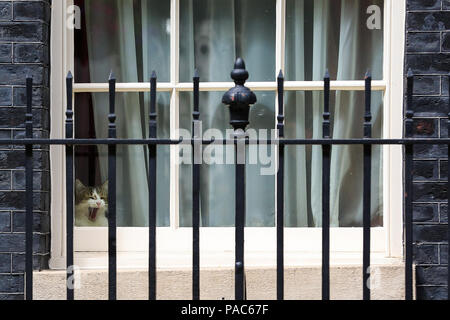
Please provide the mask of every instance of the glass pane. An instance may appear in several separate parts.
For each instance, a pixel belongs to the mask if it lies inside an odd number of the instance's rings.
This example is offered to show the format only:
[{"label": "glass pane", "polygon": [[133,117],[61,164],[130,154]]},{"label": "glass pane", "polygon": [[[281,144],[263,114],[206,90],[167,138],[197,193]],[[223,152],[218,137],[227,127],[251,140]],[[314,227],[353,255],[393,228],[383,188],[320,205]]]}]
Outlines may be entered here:
[{"label": "glass pane", "polygon": [[148,0],[75,0],[74,4],[80,7],[82,16],[81,30],[75,29],[75,82],[106,82],[111,69],[114,71],[119,82],[139,82],[148,81],[152,70],[156,70],[160,81],[170,81],[170,1]]},{"label": "glass pane", "polygon": [[[128,226],[143,227],[148,225],[148,147],[139,145],[117,145],[117,225],[123,227]],[[96,197],[90,199],[92,191],[86,188],[97,187],[97,191],[102,192],[101,186],[107,181],[108,171],[107,146],[103,145],[96,146],[76,146],[75,176],[82,184],[78,183],[79,188],[76,193],[76,217],[75,222],[77,226],[103,226],[107,221],[104,217],[107,213],[107,196],[100,205],[100,210],[92,211],[98,206]],[[75,134],[77,138],[108,138],[108,119],[109,105],[107,93],[82,93],[75,96]],[[150,97],[149,93],[117,93],[116,99],[117,131],[117,138],[139,138],[148,137],[148,107]],[[170,158],[169,146],[157,146],[157,226],[169,226]],[[170,93],[158,93],[157,97],[158,131],[158,138],[169,138],[170,134],[169,129],[170,121],[169,117]]]},{"label": "glass pane", "polygon": [[[286,146],[285,163],[285,203],[286,227],[320,227],[322,214],[322,146]],[[363,146],[333,146],[331,160],[330,207],[331,225],[335,227],[362,227],[363,173]],[[286,96],[286,125],[285,132],[286,138],[322,138],[323,93],[315,92],[287,91]],[[332,138],[363,138],[364,109],[364,91],[340,91],[331,93],[330,104],[332,131]],[[383,226],[383,189],[382,146],[374,146],[372,154],[372,210],[372,227]],[[372,92],[373,137],[382,138],[383,108],[383,92]]]},{"label": "glass pane", "polygon": [[275,81],[275,50],[276,28],[276,0],[180,0],[180,80],[184,82],[190,82],[195,68],[198,69],[202,81],[230,81],[229,75],[236,57],[240,56],[246,61],[250,76],[250,81]]},{"label": "glass pane", "polygon": [[383,76],[383,16],[384,0],[286,0],[286,79],[299,81],[322,80],[327,67],[333,80],[362,80],[366,71],[370,69],[375,80],[381,80]]},{"label": "glass pane", "polygon": [[[201,225],[205,227],[225,227],[234,225],[235,217],[235,179],[234,146],[215,146],[214,148],[208,147],[203,147],[203,161],[201,167],[200,205],[201,217]],[[261,169],[267,167],[262,161],[254,161],[246,166],[246,224],[250,227],[269,227],[274,226],[274,216],[275,178],[273,174],[264,175]],[[201,92],[200,99],[200,119],[202,123],[203,136],[206,140],[214,137],[218,139],[227,137],[227,130],[232,130],[229,124],[229,109],[220,102],[224,92]],[[180,225],[184,227],[192,226],[192,183],[191,146],[181,147],[180,156],[187,159],[186,163],[180,163]],[[251,107],[249,131],[263,129],[274,129],[275,119],[274,108],[275,94],[271,92],[257,92],[258,103]],[[192,121],[192,93],[182,92],[180,96],[180,126],[188,137],[191,135]],[[247,146],[247,163],[249,163],[250,155],[255,155],[260,149],[250,150]],[[268,158],[272,155],[269,148],[266,153]],[[213,133],[211,129],[217,129]],[[227,161],[227,157],[233,161]]]}]

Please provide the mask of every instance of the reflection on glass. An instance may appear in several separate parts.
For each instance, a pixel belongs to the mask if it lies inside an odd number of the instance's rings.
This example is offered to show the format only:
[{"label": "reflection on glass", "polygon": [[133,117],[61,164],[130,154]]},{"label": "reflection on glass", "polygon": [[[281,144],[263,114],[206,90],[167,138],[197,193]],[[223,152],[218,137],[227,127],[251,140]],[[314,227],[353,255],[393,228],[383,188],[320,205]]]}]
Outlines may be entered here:
[{"label": "reflection on glass", "polygon": [[[149,186],[148,173],[148,146],[132,145],[117,145],[117,226],[137,226],[142,227],[148,225],[148,190]],[[99,226],[104,214],[107,219],[107,189],[104,185],[108,176],[108,148],[104,145],[76,147],[75,176],[78,181],[76,188],[76,204],[75,208],[78,215],[75,220],[77,226]],[[108,119],[109,105],[107,93],[95,93],[93,94],[77,94],[75,98],[75,121],[77,138],[108,138]],[[149,93],[117,93],[116,97],[117,133],[117,138],[141,138],[148,137],[148,109],[150,97]],[[169,200],[170,154],[168,146],[157,146],[157,225],[162,226],[169,226]],[[169,138],[169,120],[170,93],[157,93],[158,133],[158,138]]]},{"label": "reflection on glass", "polygon": [[[200,205],[201,225],[205,227],[222,227],[233,226],[235,221],[235,164],[210,164],[201,164]],[[261,167],[265,167],[258,162],[254,164],[246,164],[246,225],[252,227],[265,227],[274,226],[274,200],[275,192],[274,175],[261,175]],[[206,140],[214,137],[219,139],[226,137],[226,130],[230,130],[229,119],[229,109],[221,103],[224,92],[200,92],[200,119],[202,123],[203,136]],[[275,122],[274,106],[275,94],[271,92],[257,92],[258,103],[250,108],[250,124],[249,129],[273,129]],[[192,225],[192,165],[181,163],[180,168],[180,225],[186,227]],[[180,93],[180,127],[191,133],[192,121],[192,93]],[[221,159],[225,163],[227,152],[234,160],[234,146],[216,146],[213,152],[209,153],[205,146],[203,150],[204,160],[210,155],[216,159]],[[180,157],[191,158],[191,146],[180,147]],[[215,133],[207,129],[217,129]]]},{"label": "reflection on glass", "polygon": [[276,0],[271,0],[180,0],[180,80],[186,82],[190,81],[194,72],[194,67],[198,69],[202,81],[230,81],[229,74],[233,63],[238,55],[246,60],[247,68],[250,72],[250,81],[275,81],[275,45],[276,23]]},{"label": "reflection on glass", "polygon": [[[372,70],[373,79],[380,80],[383,76],[383,6],[384,0],[287,0],[286,5],[286,80],[322,80],[327,67],[333,79],[344,80],[362,80],[367,69]],[[366,13],[369,7],[376,8],[371,14]]]}]

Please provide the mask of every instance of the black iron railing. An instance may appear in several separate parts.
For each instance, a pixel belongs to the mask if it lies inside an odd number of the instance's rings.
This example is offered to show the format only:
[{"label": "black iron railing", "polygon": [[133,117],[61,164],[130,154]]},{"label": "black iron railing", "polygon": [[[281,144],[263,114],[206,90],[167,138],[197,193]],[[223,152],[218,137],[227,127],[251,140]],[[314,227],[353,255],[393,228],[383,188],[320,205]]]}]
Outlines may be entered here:
[{"label": "black iron railing", "polygon": [[[277,79],[278,109],[277,122],[278,138],[270,140],[252,140],[245,137],[242,132],[248,124],[249,105],[256,102],[256,97],[244,84],[248,77],[243,60],[237,59],[232,75],[237,85],[224,95],[223,102],[230,105],[231,121],[236,133],[233,139],[213,140],[205,140],[195,135],[195,126],[200,121],[199,102],[199,77],[196,72],[193,79],[194,91],[193,100],[192,139],[157,139],[156,91],[157,85],[156,73],[151,74],[150,85],[149,139],[116,139],[115,109],[116,79],[112,73],[109,79],[109,132],[108,139],[74,139],[73,106],[73,77],[69,72],[66,83],[67,89],[66,139],[34,139],[32,117],[32,78],[26,78],[27,97],[26,122],[26,138],[17,140],[11,139],[0,139],[0,145],[25,145],[26,168],[26,237],[25,296],[27,300],[32,300],[33,280],[32,252],[33,238],[33,145],[64,145],[66,150],[67,250],[67,280],[73,276],[74,253],[73,241],[74,213],[74,147],[78,145],[108,145],[108,247],[109,299],[116,299],[116,275],[117,271],[116,246],[116,145],[147,145],[149,150],[149,262],[149,299],[156,300],[156,284],[157,280],[156,265],[156,195],[157,145],[168,145],[187,144],[192,145],[194,158],[201,147],[212,143],[227,144],[234,144],[236,156],[235,259],[235,299],[240,300],[245,299],[244,235],[245,227],[245,164],[238,160],[238,147],[247,144],[278,144],[278,161],[276,206],[277,210],[276,224],[277,236],[277,299],[281,301],[284,297],[284,155],[285,145],[322,145],[323,166],[322,173],[322,202],[323,206],[322,247],[322,300],[330,300],[330,158],[333,145],[363,145],[364,158],[363,177],[363,298],[369,301],[371,293],[368,284],[370,277],[370,251],[371,157],[373,145],[403,145],[405,149],[404,235],[405,257],[405,300],[413,300],[413,264],[412,209],[413,193],[412,181],[413,173],[413,149],[416,144],[450,145],[450,138],[413,138],[413,114],[412,107],[414,76],[410,70],[407,76],[407,96],[405,130],[405,139],[380,139],[371,137],[372,126],[371,105],[371,75],[367,73],[365,79],[365,98],[364,137],[360,139],[331,139],[330,128],[330,77],[327,71],[324,80],[323,139],[284,139],[284,78],[281,71]],[[197,301],[200,297],[200,240],[199,236],[200,218],[200,164],[193,160],[193,180],[192,207],[193,253],[192,298]],[[74,300],[74,286],[67,286],[67,300]],[[448,125],[450,133],[450,112]],[[450,199],[450,178],[449,180],[449,201]]]}]

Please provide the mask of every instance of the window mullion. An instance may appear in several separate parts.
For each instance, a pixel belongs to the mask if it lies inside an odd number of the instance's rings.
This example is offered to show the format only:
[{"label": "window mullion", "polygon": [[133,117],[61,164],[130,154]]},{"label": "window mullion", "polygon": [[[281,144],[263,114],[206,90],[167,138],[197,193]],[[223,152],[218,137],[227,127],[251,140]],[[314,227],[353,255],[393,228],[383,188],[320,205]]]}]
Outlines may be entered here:
[{"label": "window mullion", "polygon": [[[179,82],[179,0],[171,0],[170,17],[170,41],[171,45],[170,60],[170,69],[171,83],[173,87],[170,106],[170,137],[173,139],[178,139],[177,132],[179,125],[179,91],[175,89]],[[179,166],[175,160],[179,155],[179,149],[178,145],[171,145],[170,148],[170,224],[171,228],[179,228]]]}]

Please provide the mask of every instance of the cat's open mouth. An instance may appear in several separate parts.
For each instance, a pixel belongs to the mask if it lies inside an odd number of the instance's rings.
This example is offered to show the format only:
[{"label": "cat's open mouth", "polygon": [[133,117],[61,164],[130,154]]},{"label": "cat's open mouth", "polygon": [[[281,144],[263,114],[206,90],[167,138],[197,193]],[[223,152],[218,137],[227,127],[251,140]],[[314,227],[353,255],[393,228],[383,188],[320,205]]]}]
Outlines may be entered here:
[{"label": "cat's open mouth", "polygon": [[95,221],[96,219],[98,208],[95,208],[89,207],[89,220],[91,221]]}]

